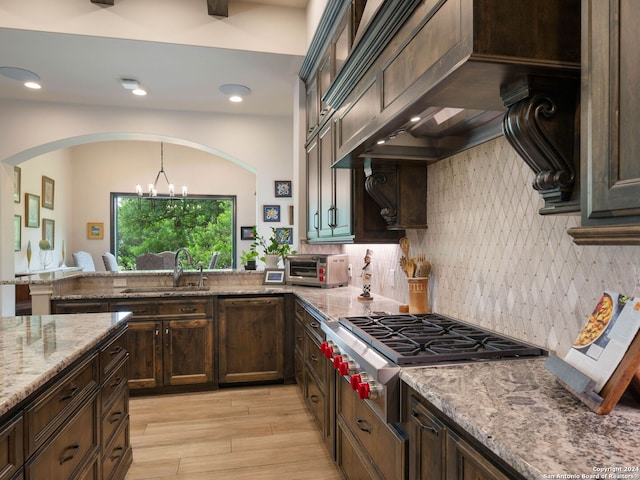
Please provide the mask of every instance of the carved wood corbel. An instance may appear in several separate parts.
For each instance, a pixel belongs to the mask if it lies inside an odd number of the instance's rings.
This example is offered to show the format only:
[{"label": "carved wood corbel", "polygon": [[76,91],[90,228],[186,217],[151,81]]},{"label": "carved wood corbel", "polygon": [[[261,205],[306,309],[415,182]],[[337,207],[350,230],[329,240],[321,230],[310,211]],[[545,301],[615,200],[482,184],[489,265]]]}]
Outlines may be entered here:
[{"label": "carved wood corbel", "polygon": [[410,164],[377,162],[367,157],[364,164],[365,182],[365,190],[381,208],[380,213],[387,224],[387,230],[398,230],[410,228],[427,228],[427,213],[426,209],[427,189],[427,165],[423,162]]},{"label": "carved wood corbel", "polygon": [[515,84],[502,89],[501,97],[507,109],[503,122],[503,131],[506,138],[535,174],[532,185],[543,197],[545,204],[540,214],[580,211],[578,186],[579,180],[579,78],[555,78],[525,77]]}]

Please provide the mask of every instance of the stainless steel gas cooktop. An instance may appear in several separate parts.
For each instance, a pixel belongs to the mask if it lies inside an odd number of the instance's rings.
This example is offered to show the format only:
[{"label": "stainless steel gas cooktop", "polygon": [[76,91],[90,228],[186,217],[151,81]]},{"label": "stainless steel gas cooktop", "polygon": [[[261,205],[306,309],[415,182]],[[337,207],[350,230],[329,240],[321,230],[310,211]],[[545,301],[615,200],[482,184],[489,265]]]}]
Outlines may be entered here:
[{"label": "stainless steel gas cooktop", "polygon": [[396,365],[423,365],[443,362],[531,357],[546,355],[546,351],[540,348],[498,333],[488,331],[476,326],[438,314],[403,314],[399,315],[376,315],[340,318],[339,323]]}]

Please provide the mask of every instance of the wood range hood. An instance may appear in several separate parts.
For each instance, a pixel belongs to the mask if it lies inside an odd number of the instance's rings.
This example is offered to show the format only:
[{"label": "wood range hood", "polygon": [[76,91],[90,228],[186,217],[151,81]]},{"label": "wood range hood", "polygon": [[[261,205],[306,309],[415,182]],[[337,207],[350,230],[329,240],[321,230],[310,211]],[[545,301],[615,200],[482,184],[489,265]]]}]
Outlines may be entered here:
[{"label": "wood range hood", "polygon": [[[535,173],[533,186],[544,198],[543,214],[579,211],[579,107],[580,73],[580,0],[529,0],[525,2],[506,0],[408,0],[404,2],[374,1],[375,12],[369,10],[359,25],[352,50],[322,99],[333,114],[336,132],[336,168],[366,168],[368,178],[378,169],[388,173],[408,165],[428,165],[504,134],[512,146]],[[383,193],[388,209],[389,195],[398,197],[397,186],[396,191]],[[384,188],[384,182],[369,181],[371,188]]]}]

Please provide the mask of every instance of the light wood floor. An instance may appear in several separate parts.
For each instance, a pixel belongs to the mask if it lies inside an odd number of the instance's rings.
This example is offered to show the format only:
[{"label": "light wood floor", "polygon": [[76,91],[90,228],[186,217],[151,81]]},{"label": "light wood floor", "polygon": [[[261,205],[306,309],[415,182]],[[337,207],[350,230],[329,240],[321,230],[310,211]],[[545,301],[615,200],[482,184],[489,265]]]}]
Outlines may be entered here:
[{"label": "light wood floor", "polygon": [[312,418],[305,408],[298,385],[275,385],[258,387],[225,389],[212,392],[137,398],[130,399],[131,442],[133,450],[133,461],[125,480],[158,479],[164,480],[259,479],[308,479],[337,480],[343,478],[335,466],[322,442],[321,436]]}]

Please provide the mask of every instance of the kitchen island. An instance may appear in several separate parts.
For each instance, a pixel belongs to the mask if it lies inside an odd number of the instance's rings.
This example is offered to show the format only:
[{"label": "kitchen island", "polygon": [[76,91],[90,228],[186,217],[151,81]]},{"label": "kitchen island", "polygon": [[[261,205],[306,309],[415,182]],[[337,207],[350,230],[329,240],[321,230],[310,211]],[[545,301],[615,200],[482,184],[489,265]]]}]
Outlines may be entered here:
[{"label": "kitchen island", "polygon": [[128,394],[126,374],[127,351],[123,348],[129,312],[99,314],[22,316],[0,318],[0,469],[0,478],[16,478],[24,470],[25,478],[65,478],[80,475],[84,478],[102,478],[101,472],[113,474],[113,478],[122,478],[131,460],[131,449],[129,445]]}]

